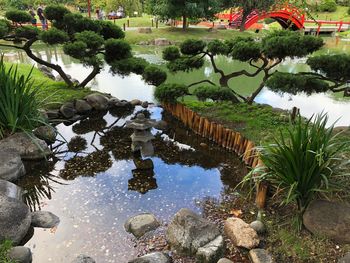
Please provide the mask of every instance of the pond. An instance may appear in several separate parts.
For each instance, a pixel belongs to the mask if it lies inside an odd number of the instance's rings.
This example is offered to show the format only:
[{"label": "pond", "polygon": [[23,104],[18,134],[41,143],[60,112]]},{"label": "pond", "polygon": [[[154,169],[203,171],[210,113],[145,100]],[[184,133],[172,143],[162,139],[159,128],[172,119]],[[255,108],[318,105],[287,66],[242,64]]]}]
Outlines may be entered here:
[{"label": "pond", "polygon": [[[290,109],[295,106],[301,109],[301,114],[306,117],[310,117],[314,114],[324,111],[329,113],[331,124],[337,120],[337,126],[348,126],[350,123],[350,115],[344,113],[348,112],[350,100],[342,98],[341,94],[319,94],[308,96],[304,94],[293,95],[282,95],[272,92],[265,88],[255,100],[260,103],[265,103],[275,107],[286,109]],[[153,87],[146,84],[142,81],[141,77],[134,74],[123,78],[119,76],[112,76],[107,67],[89,84],[93,89],[103,92],[109,93],[120,99],[130,100],[135,99],[146,100],[150,102],[154,102],[153,91]],[[85,68],[74,60],[64,54],[60,48],[47,48],[43,45],[38,45],[35,52],[43,58],[59,64],[74,78],[81,80],[88,74],[89,70]],[[168,82],[172,82],[189,84],[206,78],[218,83],[218,80],[208,62],[203,69],[187,73],[169,74]],[[245,77],[236,78],[230,82],[230,86],[243,95],[248,95],[257,87],[262,77],[261,75],[253,79]],[[164,63],[161,58],[162,48],[143,46],[135,46],[134,49],[136,55],[144,58],[153,63],[160,64]],[[318,53],[350,52],[350,41],[338,38],[325,38],[326,45],[324,49]],[[276,70],[290,72],[307,71],[310,69],[305,64],[305,59],[287,60]],[[244,64],[224,58],[220,58],[218,62],[218,67],[225,68],[229,71],[245,69],[250,70],[248,66]],[[13,62],[32,63],[24,54],[19,51],[6,50],[6,59]]]},{"label": "pond", "polygon": [[[108,113],[102,112],[69,126],[62,124],[58,125],[58,131],[69,143],[57,142],[54,147],[55,155],[45,168],[41,164],[27,164],[28,175],[17,183],[26,190],[25,199],[32,210],[43,210],[50,211],[60,217],[61,222],[57,228],[46,230],[36,228],[34,235],[26,245],[31,248],[35,262],[69,262],[79,254],[86,254],[94,258],[99,262],[125,262],[137,256],[138,252],[130,235],[125,232],[123,226],[128,217],[144,212],[151,212],[164,222],[169,222],[170,218],[181,208],[186,207],[201,213],[199,203],[207,197],[220,199],[223,193],[232,191],[247,170],[237,157],[211,144],[205,140],[187,131],[178,121],[163,113],[161,108],[151,107],[146,111],[140,107],[124,110],[112,110]],[[140,111],[149,114],[151,118],[158,120],[166,120],[171,128],[164,132],[154,129],[153,133],[157,136],[154,141],[155,155],[150,159],[155,169],[139,170],[135,167],[148,162],[133,157],[131,150],[131,131],[123,127],[126,121]],[[203,148],[203,142],[209,145]]]}]

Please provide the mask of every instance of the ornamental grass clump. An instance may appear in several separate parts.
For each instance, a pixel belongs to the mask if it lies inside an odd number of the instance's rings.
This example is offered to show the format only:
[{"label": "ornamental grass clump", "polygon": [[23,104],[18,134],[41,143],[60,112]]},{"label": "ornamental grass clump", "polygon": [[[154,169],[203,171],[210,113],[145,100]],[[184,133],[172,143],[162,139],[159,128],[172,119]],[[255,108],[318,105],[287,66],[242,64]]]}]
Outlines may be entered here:
[{"label": "ornamental grass clump", "polygon": [[34,87],[31,78],[31,73],[26,76],[19,74],[17,68],[12,66],[8,69],[6,68],[2,57],[0,63],[0,139],[17,131],[32,131],[39,123],[43,123],[39,110],[39,103],[36,98],[38,91],[38,87]]},{"label": "ornamental grass clump", "polygon": [[278,190],[275,192],[279,195],[282,194],[282,205],[293,203],[297,204],[298,210],[298,215],[301,216],[311,201],[318,195],[325,195],[345,190],[344,178],[346,181],[345,164],[349,161],[342,157],[342,153],[349,149],[349,141],[340,140],[338,134],[334,135],[333,130],[334,124],[327,128],[328,116],[322,113],[305,121],[299,116],[296,124],[288,129],[287,135],[280,133],[279,138],[275,138],[275,143],[264,147],[260,147],[260,156],[265,166],[254,169],[244,180],[253,179],[267,182]]}]

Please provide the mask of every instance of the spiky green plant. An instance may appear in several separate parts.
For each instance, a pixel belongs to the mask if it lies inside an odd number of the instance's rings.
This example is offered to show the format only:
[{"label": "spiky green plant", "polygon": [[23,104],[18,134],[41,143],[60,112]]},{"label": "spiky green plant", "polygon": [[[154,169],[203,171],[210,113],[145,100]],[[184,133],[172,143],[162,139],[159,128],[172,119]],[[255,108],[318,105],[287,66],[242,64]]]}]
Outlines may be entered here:
[{"label": "spiky green plant", "polygon": [[35,128],[38,124],[43,122],[39,111],[40,103],[37,101],[36,96],[39,90],[39,87],[34,87],[33,81],[31,79],[31,72],[26,76],[19,74],[17,68],[12,66],[7,70],[2,57],[0,63],[0,138],[12,134],[17,131],[30,131]]},{"label": "spiky green plant", "polygon": [[275,143],[264,147],[259,147],[261,158],[265,166],[256,168],[243,181],[253,179],[267,182],[277,189],[276,193],[283,194],[282,205],[293,203],[297,203],[299,215],[302,215],[309,204],[317,194],[328,194],[344,190],[343,180],[347,175],[344,168],[344,162],[349,161],[342,158],[342,154],[349,146],[349,141],[342,141],[338,139],[338,134],[334,135],[333,131],[334,125],[327,127],[328,118],[327,114],[322,113],[305,121],[299,116],[297,123],[289,128],[287,137],[281,132],[279,138],[275,138]]},{"label": "spiky green plant", "polygon": [[9,251],[12,247],[12,242],[8,240],[6,240],[1,243],[0,244],[0,263],[15,263],[17,262],[9,258],[8,253]]}]

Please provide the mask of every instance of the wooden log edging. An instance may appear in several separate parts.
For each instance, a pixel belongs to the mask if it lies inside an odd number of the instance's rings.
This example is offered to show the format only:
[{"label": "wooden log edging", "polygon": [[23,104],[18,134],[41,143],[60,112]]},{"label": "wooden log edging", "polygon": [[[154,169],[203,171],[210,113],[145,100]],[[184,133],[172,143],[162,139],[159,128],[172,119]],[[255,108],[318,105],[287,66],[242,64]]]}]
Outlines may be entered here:
[{"label": "wooden log edging", "polygon": [[185,126],[189,128],[195,133],[216,143],[220,146],[224,148],[241,156],[243,162],[248,166],[254,168],[259,164],[262,164],[257,153],[254,142],[247,139],[240,133],[236,131],[226,128],[221,124],[216,123],[211,121],[206,118],[201,116],[184,105],[179,103],[175,104],[163,103],[163,108],[170,113],[176,118],[182,122]]}]

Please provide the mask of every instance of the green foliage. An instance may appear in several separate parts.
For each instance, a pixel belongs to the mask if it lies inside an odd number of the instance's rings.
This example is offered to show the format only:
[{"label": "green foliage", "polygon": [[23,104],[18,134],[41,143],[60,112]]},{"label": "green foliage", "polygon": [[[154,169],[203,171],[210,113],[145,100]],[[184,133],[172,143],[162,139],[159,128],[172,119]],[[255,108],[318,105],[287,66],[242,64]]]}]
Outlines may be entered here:
[{"label": "green foliage", "polygon": [[143,14],[142,13],[142,2],[138,0],[107,0],[106,3],[106,8],[108,12],[112,10],[116,11],[119,6],[123,6],[126,16],[130,16],[131,17],[135,16],[134,12],[138,12],[139,15]]},{"label": "green foliage", "polygon": [[9,20],[16,23],[25,23],[30,22],[32,18],[31,18],[30,14],[24,11],[16,10],[10,10],[5,13],[5,17]]},{"label": "green foliage", "polygon": [[192,70],[198,69],[204,66],[204,59],[202,59],[195,57],[181,57],[181,58],[171,61],[167,64],[169,71],[174,73],[180,71],[188,72]]},{"label": "green foliage", "polygon": [[151,85],[158,86],[165,82],[167,78],[167,73],[156,66],[149,66],[147,67],[146,67],[142,75],[143,78],[145,82]]},{"label": "green foliage", "polygon": [[251,38],[237,38],[227,43],[230,47],[230,51],[231,49],[230,55],[233,59],[245,62],[246,61],[259,59],[261,56],[261,44],[253,39]]},{"label": "green foliage", "polygon": [[350,7],[349,7],[347,12],[348,14],[349,16],[350,14]]},{"label": "green foliage", "polygon": [[188,39],[181,43],[180,48],[182,54],[187,55],[195,55],[200,53],[203,52],[204,48],[206,47],[206,43],[204,41],[200,40],[190,39]]},{"label": "green foliage", "polygon": [[11,134],[17,131],[32,131],[38,123],[43,122],[40,116],[39,109],[39,103],[36,98],[38,92],[38,88],[33,87],[33,83],[30,76],[31,72],[28,76],[19,75],[17,69],[12,67],[8,70],[5,69],[5,65],[2,58],[0,64],[0,129],[6,133],[4,134]]},{"label": "green foliage", "polygon": [[62,44],[68,41],[69,39],[69,37],[67,33],[63,31],[56,28],[52,28],[48,30],[41,32],[40,37],[41,40],[45,43],[50,44],[48,45]]},{"label": "green foliage", "polygon": [[215,39],[215,40],[210,41],[207,46],[208,51],[212,54],[215,55],[228,55],[228,54],[230,50],[230,46],[226,43],[220,40]]},{"label": "green foliage", "polygon": [[173,61],[179,58],[180,58],[181,55],[178,47],[174,46],[172,46],[165,48],[163,51],[163,59],[167,61]]},{"label": "green foliage", "polygon": [[110,38],[119,39],[123,39],[125,36],[125,34],[122,29],[118,26],[108,21],[97,20],[101,27],[100,35],[101,34],[105,40],[112,39]]},{"label": "green foliage", "polygon": [[144,59],[135,57],[130,57],[132,58],[128,58],[120,60],[113,61],[111,64],[111,72],[114,74],[118,74],[124,76],[128,76],[131,72],[137,74],[141,75],[144,71],[147,66],[148,66],[148,62]]},{"label": "green foliage", "polygon": [[40,34],[40,30],[36,27],[32,26],[23,26],[15,29],[15,33],[16,37],[28,39],[36,38]]},{"label": "green foliage", "polygon": [[335,55],[323,55],[311,57],[307,60],[307,64],[310,66],[313,71],[320,72],[330,79],[345,81],[349,80],[350,72],[350,54],[337,54]]},{"label": "green foliage", "polygon": [[201,101],[205,101],[208,99],[210,99],[214,101],[232,101],[236,100],[236,96],[234,94],[231,89],[225,87],[209,86],[201,86],[203,87],[198,87],[194,90],[193,95],[194,95]]},{"label": "green foliage", "polygon": [[7,35],[10,31],[11,29],[11,25],[8,20],[2,19],[0,19],[0,38]]},{"label": "green foliage", "polygon": [[341,154],[349,145],[349,141],[341,142],[333,134],[333,125],[327,129],[328,116],[325,114],[319,114],[315,118],[311,118],[306,122],[299,116],[296,125],[288,128],[288,136],[281,134],[280,137],[275,139],[275,144],[260,148],[260,155],[265,167],[259,167],[252,171],[244,180],[250,180],[253,174],[255,174],[254,180],[265,181],[277,189],[278,193],[283,194],[282,205],[297,203],[299,215],[301,215],[309,204],[317,194],[325,194],[340,190],[342,188],[341,181],[343,174],[343,162]]},{"label": "green foliage", "polygon": [[87,48],[94,51],[97,50],[103,45],[104,41],[103,37],[96,33],[92,31],[83,31],[83,32],[75,34],[75,38],[78,42],[82,42],[86,44]]},{"label": "green foliage", "polygon": [[188,88],[186,85],[174,84],[162,84],[155,89],[155,93],[154,94],[156,99],[161,102],[175,103],[179,98],[184,96],[188,94],[189,93]]},{"label": "green foliage", "polygon": [[290,31],[276,31],[266,36],[262,41],[262,51],[268,58],[273,59],[283,59],[289,57],[293,58],[296,57],[302,57],[306,56],[311,53],[320,49],[324,44],[323,39],[311,36],[305,36],[299,33],[294,32]]},{"label": "green foliage", "polygon": [[335,0],[323,0],[321,4],[319,6],[319,11],[324,12],[335,12],[337,9],[337,4]]},{"label": "green foliage", "polygon": [[65,6],[61,5],[50,5],[46,7],[44,11],[44,14],[47,19],[51,21],[59,21],[63,20],[64,16],[70,12]]},{"label": "green foliage", "polygon": [[301,75],[287,73],[277,72],[272,75],[272,77],[266,82],[266,86],[271,90],[275,92],[282,93],[287,93],[295,95],[299,92],[304,92],[309,95],[314,93],[318,93],[327,92],[329,89],[329,85],[327,82],[317,79],[315,76]]},{"label": "green foliage", "polygon": [[80,59],[86,56],[86,52],[87,46],[84,42],[78,41],[77,41],[70,43],[66,43],[63,47],[64,53],[74,58],[79,59]]},{"label": "green foliage", "polygon": [[131,48],[131,47],[126,41],[117,39],[110,39],[105,42],[105,59],[107,63],[110,63],[116,60],[120,60],[127,59],[131,57],[132,57]]},{"label": "green foliage", "polygon": [[81,32],[86,31],[100,32],[101,30],[101,24],[96,21],[90,19],[79,14],[73,13],[69,13],[64,16],[63,21],[56,22],[55,26],[59,28],[60,29],[64,29],[66,30],[68,34],[72,34]]},{"label": "green foliage", "polygon": [[3,263],[16,263],[16,262],[12,260],[8,257],[8,253],[12,247],[12,242],[8,240],[6,240],[1,243],[0,244],[0,262]]}]

